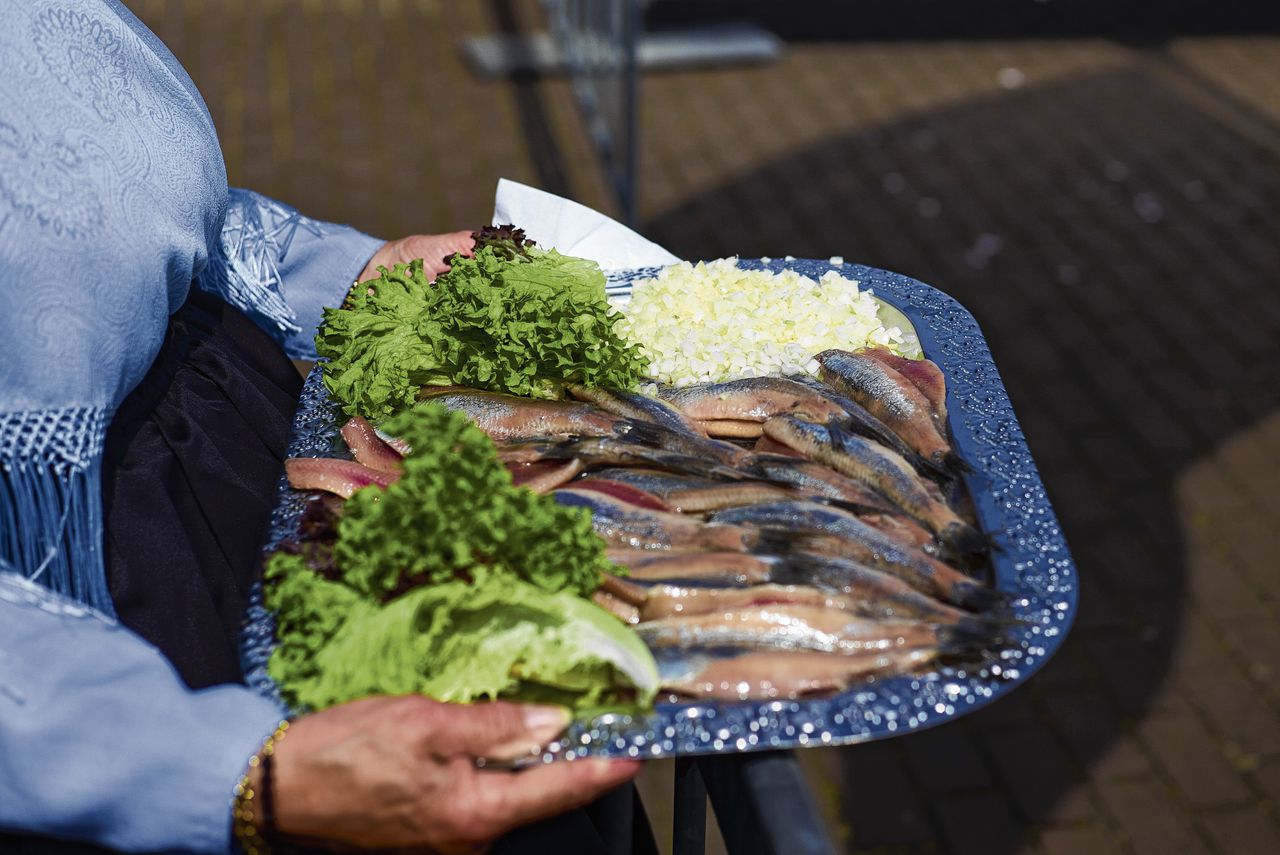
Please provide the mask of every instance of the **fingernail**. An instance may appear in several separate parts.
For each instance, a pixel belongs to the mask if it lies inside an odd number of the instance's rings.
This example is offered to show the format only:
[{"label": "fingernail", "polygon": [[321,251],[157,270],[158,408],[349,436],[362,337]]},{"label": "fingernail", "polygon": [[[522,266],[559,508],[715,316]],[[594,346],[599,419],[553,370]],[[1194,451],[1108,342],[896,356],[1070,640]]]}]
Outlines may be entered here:
[{"label": "fingernail", "polygon": [[592,758],[591,775],[602,783],[620,783],[632,777],[638,773],[642,765],[640,761],[629,759],[614,759]]},{"label": "fingernail", "polygon": [[570,713],[562,708],[551,706],[522,706],[521,711],[526,733],[512,740],[493,747],[488,753],[489,757],[496,760],[511,760],[541,753],[543,747],[561,733],[570,722]]},{"label": "fingernail", "polygon": [[566,728],[571,718],[568,710],[560,707],[531,705],[523,708],[523,716],[526,727],[530,733],[541,742],[549,741]]}]

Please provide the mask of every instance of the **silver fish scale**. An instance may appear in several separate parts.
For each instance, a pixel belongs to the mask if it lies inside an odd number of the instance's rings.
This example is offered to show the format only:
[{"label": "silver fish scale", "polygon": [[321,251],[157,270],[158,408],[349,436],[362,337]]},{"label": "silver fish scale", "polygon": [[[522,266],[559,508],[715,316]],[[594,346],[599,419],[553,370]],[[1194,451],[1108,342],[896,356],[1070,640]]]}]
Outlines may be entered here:
[{"label": "silver fish scale", "polygon": [[[858,436],[851,436],[844,442],[843,453],[857,460],[882,479],[884,484],[891,486],[896,492],[896,498],[911,504],[915,510],[928,508],[930,500],[918,476],[908,465],[889,456],[896,453],[882,447],[878,448],[870,441]],[[849,447],[856,446],[857,454]]]},{"label": "silver fish scale", "polygon": [[670,625],[658,626],[637,625],[635,629],[642,639],[651,639],[656,646],[674,642],[676,647],[700,647],[739,646],[761,650],[771,649],[833,653],[853,651],[872,651],[880,648],[872,643],[861,644],[797,622],[793,624],[778,624],[754,629],[736,626],[692,627]]},{"label": "silver fish scale", "polygon": [[919,411],[915,403],[893,379],[889,377],[881,364],[865,357],[837,355],[828,360],[833,372],[848,382],[852,387],[881,402],[893,417],[906,421],[914,418]]},{"label": "silver fish scale", "polygon": [[[719,418],[729,420],[764,420],[778,413],[777,396],[800,404],[822,402],[838,408],[836,404],[820,391],[788,378],[763,377],[759,378],[747,378],[669,390],[664,393],[664,399],[681,411],[705,401],[736,402],[736,409],[705,418]],[[787,409],[794,404],[786,404]]]},{"label": "silver fish scale", "polygon": [[[859,743],[906,734],[945,723],[991,703],[1030,678],[1061,647],[1078,609],[1078,583],[1074,563],[987,345],[974,318],[955,300],[928,285],[895,273],[847,263],[837,271],[860,282],[879,298],[902,311],[919,335],[923,352],[943,370],[950,394],[949,421],[957,450],[975,471],[966,477],[981,529],[992,532],[999,547],[991,562],[996,586],[1013,599],[1012,616],[1023,622],[1007,631],[1005,644],[986,663],[966,669],[944,666],[923,673],[865,681],[831,697],[799,700],[658,703],[653,713],[643,716],[608,714],[575,723],[542,756],[548,762],[567,756],[667,757]],[[336,444],[340,412],[325,394],[318,369],[308,377],[297,411],[288,456],[346,456]],[[278,689],[265,669],[275,643],[273,617],[261,604],[261,588],[255,584],[241,637],[241,659],[248,685],[280,704]],[[289,489],[283,476],[264,551],[271,552],[296,530],[307,496]],[[739,261],[744,269],[792,270],[814,279],[835,268],[823,260]],[[625,293],[627,282],[644,276],[615,275],[617,290]]]}]

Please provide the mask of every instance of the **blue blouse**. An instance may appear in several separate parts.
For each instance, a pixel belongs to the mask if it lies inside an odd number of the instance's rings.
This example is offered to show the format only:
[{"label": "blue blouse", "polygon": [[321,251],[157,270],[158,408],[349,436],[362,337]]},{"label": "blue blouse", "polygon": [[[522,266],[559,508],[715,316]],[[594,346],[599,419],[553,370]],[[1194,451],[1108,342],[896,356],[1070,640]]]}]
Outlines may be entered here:
[{"label": "blue blouse", "polygon": [[381,242],[349,228],[310,220],[287,206],[245,190],[229,189],[214,125],[199,92],[173,55],[118,0],[0,0],[0,430],[0,828],[40,831],[131,849],[218,851],[228,847],[230,793],[243,763],[274,725],[279,711],[241,687],[189,693],[155,650],[113,623],[103,567],[100,468],[105,430],[122,399],[140,382],[159,350],[170,314],[182,305],[192,284],[223,296],[272,333],[292,357],[314,356],[312,339],[323,306],[337,303]]}]

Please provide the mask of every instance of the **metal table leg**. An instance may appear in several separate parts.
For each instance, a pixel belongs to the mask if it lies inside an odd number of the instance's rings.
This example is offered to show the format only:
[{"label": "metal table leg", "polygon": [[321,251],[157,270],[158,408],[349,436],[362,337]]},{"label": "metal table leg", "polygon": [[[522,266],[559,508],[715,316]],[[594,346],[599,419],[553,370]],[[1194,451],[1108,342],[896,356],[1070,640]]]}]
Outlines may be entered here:
[{"label": "metal table leg", "polygon": [[794,755],[790,752],[764,752],[697,759],[728,850],[733,855],[835,855],[836,849],[826,833],[825,826]]},{"label": "metal table leg", "polygon": [[677,758],[675,762],[675,772],[673,822],[673,855],[702,855],[705,851],[705,837],[707,821],[706,808],[707,791],[696,762],[693,758]]}]

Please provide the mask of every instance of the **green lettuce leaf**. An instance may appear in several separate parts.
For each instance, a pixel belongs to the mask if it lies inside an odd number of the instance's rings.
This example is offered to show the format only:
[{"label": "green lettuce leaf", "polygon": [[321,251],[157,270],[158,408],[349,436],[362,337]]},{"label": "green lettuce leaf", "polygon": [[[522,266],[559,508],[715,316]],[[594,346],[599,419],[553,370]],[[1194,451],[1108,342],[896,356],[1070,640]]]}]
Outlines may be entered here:
[{"label": "green lettuce leaf", "polygon": [[347,586],[319,576],[300,555],[277,552],[268,560],[265,572],[264,600],[268,608],[275,612],[277,644],[267,669],[284,692],[315,678],[320,672],[318,656],[347,620],[360,615],[377,613],[377,605]]},{"label": "green lettuce leaf", "polygon": [[323,370],[326,387],[347,413],[379,421],[412,404],[422,384],[454,384],[520,395],[554,396],[565,383],[633,389],[648,367],[638,348],[624,340],[613,328],[621,316],[606,303],[603,274],[594,262],[539,249],[525,241],[519,230],[480,241],[472,258],[452,257],[451,270],[429,285],[420,261],[386,270],[343,308],[326,310],[316,344],[319,355],[330,358]]},{"label": "green lettuce leaf", "polygon": [[[273,563],[274,588],[267,604],[277,610],[280,644],[268,668],[293,706],[319,709],[374,694],[422,694],[441,701],[463,702],[487,698],[559,703],[574,709],[649,706],[658,688],[658,671],[650,653],[637,636],[606,611],[567,592],[551,593],[514,579],[491,576],[478,583],[455,582],[414,589],[381,606],[369,601],[347,602],[342,584],[326,581],[300,566]],[[304,605],[295,593],[306,590],[327,606],[342,603],[341,610],[323,610],[327,620],[308,626],[318,613],[315,605]]]},{"label": "green lettuce leaf", "polygon": [[498,575],[515,577],[550,592],[565,590],[587,597],[599,586],[601,572],[615,569],[605,556],[604,543],[593,532],[588,510],[565,507],[551,499],[514,486],[509,473],[499,462],[491,440],[462,414],[428,401],[391,419],[384,428],[410,445],[414,452],[405,459],[402,477],[385,490],[370,487],[356,492],[345,505],[334,555],[346,583],[367,597],[382,599],[413,586]]},{"label": "green lettuce leaf", "polygon": [[411,405],[416,399],[416,391],[422,384],[442,381],[446,376],[435,346],[417,333],[418,320],[427,308],[426,294],[427,284],[421,260],[408,265],[397,265],[394,271],[383,270],[382,277],[370,286],[373,295],[360,290],[349,299],[346,309],[326,308],[316,343],[319,355],[333,357],[323,368],[323,378],[328,391],[350,413],[377,420]]}]

